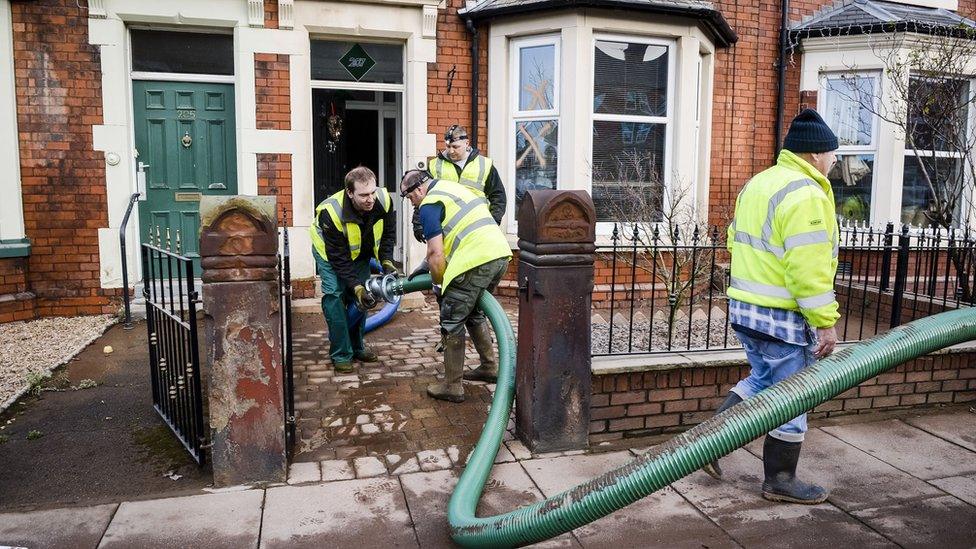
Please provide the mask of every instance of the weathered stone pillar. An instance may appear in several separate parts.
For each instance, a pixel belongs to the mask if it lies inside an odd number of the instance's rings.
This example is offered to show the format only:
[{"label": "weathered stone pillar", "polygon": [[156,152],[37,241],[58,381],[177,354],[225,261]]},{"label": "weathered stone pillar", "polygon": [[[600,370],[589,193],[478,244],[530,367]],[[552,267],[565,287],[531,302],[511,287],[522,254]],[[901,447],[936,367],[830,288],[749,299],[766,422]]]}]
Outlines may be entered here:
[{"label": "weathered stone pillar", "polygon": [[287,473],[284,432],[283,371],[281,360],[280,307],[276,268],[278,243],[275,197],[228,196],[224,197],[203,197],[201,204],[201,253],[204,310],[209,372],[209,415],[212,443],[211,451],[215,486],[285,481]]},{"label": "weathered stone pillar", "polygon": [[527,191],[518,213],[519,255],[518,274],[519,296],[519,320],[516,380],[516,435],[535,453],[587,447],[591,398],[590,313],[594,274],[595,209],[589,195],[582,191]]}]

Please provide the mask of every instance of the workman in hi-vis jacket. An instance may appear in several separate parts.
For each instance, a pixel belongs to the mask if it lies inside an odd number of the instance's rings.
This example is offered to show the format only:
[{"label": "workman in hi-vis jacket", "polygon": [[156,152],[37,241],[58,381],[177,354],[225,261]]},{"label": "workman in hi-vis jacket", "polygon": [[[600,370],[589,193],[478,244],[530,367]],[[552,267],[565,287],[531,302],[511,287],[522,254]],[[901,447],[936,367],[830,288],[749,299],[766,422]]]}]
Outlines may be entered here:
[{"label": "workman in hi-vis jacket", "polygon": [[335,370],[342,373],[352,372],[354,358],[363,362],[377,362],[377,354],[364,346],[365,313],[355,325],[348,325],[346,303],[354,300],[359,309],[365,311],[375,306],[377,301],[366,291],[364,284],[370,274],[369,260],[374,257],[381,263],[384,273],[395,273],[396,269],[392,261],[396,227],[395,211],[389,193],[381,187],[377,187],[375,174],[368,168],[360,166],[352,170],[345,176],[343,189],[332,195],[318,205],[310,231],[315,262],[322,286],[322,308],[329,330],[330,354]]},{"label": "workman in hi-vis jacket", "polygon": [[[486,317],[477,307],[481,294],[495,289],[506,271],[512,255],[507,239],[493,218],[484,200],[467,187],[452,181],[431,179],[426,172],[415,170],[406,173],[401,180],[401,197],[407,197],[418,210],[427,244],[426,260],[434,284],[433,291],[438,298],[445,368],[445,382],[429,384],[426,392],[433,398],[456,402],[465,400],[462,379],[495,381],[497,377],[497,362]],[[481,361],[480,367],[470,372],[464,372],[466,326],[472,336]]]},{"label": "workman in hi-vis jacket", "polygon": [[[482,155],[478,149],[471,147],[466,128],[454,124],[444,133],[444,150],[428,162],[428,173],[433,179],[450,181],[462,184],[476,195],[487,201],[489,211],[496,224],[500,223],[506,211],[507,201],[506,192],[498,172],[490,158]],[[413,232],[418,241],[424,242],[423,229],[418,216],[419,209],[413,216]]]},{"label": "workman in hi-vis jacket", "polygon": [[[750,376],[737,383],[717,412],[721,412],[831,354],[838,340],[834,327],[840,316],[833,289],[837,263],[839,237],[832,187],[826,176],[836,162],[838,139],[816,111],[807,108],[792,121],[776,165],[754,176],[740,192],[736,202],[734,219],[728,231],[728,247],[731,253],[731,279],[729,291],[729,321],[746,352],[751,368]],[[761,493],[767,500],[811,504],[821,503],[828,497],[825,488],[797,480],[796,469],[807,426],[806,413],[769,432],[765,438],[763,456],[765,478]],[[718,479],[722,472],[715,461],[703,469]]]}]

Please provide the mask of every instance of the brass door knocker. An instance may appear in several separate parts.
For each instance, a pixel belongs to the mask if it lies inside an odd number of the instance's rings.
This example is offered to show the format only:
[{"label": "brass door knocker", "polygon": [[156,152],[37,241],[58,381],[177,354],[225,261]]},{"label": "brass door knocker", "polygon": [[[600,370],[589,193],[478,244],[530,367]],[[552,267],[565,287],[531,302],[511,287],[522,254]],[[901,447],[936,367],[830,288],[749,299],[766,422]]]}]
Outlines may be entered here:
[{"label": "brass door knocker", "polygon": [[192,144],[192,137],[190,136],[188,131],[186,131],[184,135],[181,139],[181,143],[185,148],[189,148]]}]

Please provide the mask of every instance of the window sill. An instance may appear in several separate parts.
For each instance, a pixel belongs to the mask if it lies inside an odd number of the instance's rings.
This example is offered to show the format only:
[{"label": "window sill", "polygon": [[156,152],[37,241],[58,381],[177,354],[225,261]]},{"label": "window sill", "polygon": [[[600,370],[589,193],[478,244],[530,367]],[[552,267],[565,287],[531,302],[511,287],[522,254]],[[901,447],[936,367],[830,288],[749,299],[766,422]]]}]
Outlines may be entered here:
[{"label": "window sill", "polygon": [[0,240],[0,259],[4,258],[27,257],[30,255],[30,250],[31,246],[28,238],[24,238],[22,239]]}]

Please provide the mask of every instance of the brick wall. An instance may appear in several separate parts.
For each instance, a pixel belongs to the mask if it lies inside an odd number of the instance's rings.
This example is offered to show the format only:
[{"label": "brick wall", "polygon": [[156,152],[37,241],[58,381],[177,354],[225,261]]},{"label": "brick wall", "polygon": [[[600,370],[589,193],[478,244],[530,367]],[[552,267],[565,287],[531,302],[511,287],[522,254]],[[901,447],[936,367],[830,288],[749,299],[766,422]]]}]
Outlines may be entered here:
[{"label": "brick wall", "polygon": [[278,29],[278,4],[277,0],[264,0],[264,24],[265,28],[274,29]]},{"label": "brick wall", "polygon": [[[591,408],[590,440],[591,444],[628,437],[637,437],[685,430],[709,418],[725,398],[731,387],[750,372],[747,364],[715,367],[696,367],[637,373],[594,375]],[[976,352],[944,354],[922,357],[901,365],[862,384],[817,407],[809,417],[816,418],[901,408],[976,401]]]},{"label": "brick wall", "polygon": [[[739,37],[738,43],[716,53],[712,125],[711,170],[711,186],[709,198],[710,222],[720,224],[738,192],[747,180],[772,162],[776,146],[774,142],[778,76],[777,72],[779,31],[781,2],[758,0],[744,1],[720,0],[715,2]],[[783,128],[783,136],[792,118],[803,106],[815,106],[816,94],[806,94],[801,97],[799,86],[802,52],[797,51],[787,57],[787,76]],[[828,0],[791,1],[789,19],[795,23],[834,3]],[[958,13],[970,17],[976,8],[974,0],[959,1]]]},{"label": "brick wall", "polygon": [[[471,84],[472,76],[471,53],[471,36],[464,23],[457,15],[457,10],[464,5],[464,0],[447,0],[447,7],[438,12],[436,63],[428,65],[428,131],[437,137],[437,145],[441,146],[441,138],[448,127],[454,124],[461,124],[471,132]],[[476,146],[487,155],[487,74],[488,68],[487,27],[479,27],[479,54],[480,60],[478,141]],[[455,69],[451,91],[447,91],[451,69]]]},{"label": "brick wall", "polygon": [[290,226],[295,214],[291,211],[292,199],[292,155],[287,153],[260,153],[256,155],[257,163],[258,195],[271,195],[277,197],[277,214],[279,226]]},{"label": "brick wall", "polygon": [[28,291],[27,276],[27,259],[19,257],[0,259],[0,323],[34,318],[36,312],[34,294]]},{"label": "brick wall", "polygon": [[92,125],[102,123],[100,55],[97,47],[88,44],[87,10],[73,0],[41,0],[32,2],[12,2],[14,60],[25,231],[33,246],[27,263],[28,288],[36,294],[36,311],[41,316],[110,313],[117,308],[101,289],[97,229],[108,225],[103,155],[92,148]]},{"label": "brick wall", "polygon": [[256,123],[257,129],[290,130],[290,56],[283,54],[255,53],[255,89]]}]

